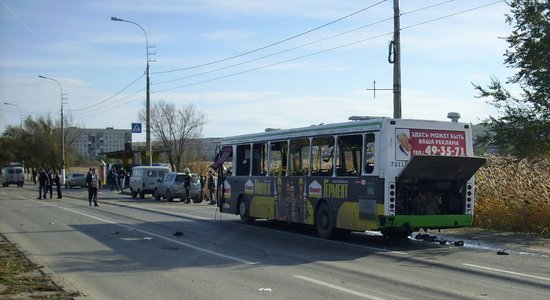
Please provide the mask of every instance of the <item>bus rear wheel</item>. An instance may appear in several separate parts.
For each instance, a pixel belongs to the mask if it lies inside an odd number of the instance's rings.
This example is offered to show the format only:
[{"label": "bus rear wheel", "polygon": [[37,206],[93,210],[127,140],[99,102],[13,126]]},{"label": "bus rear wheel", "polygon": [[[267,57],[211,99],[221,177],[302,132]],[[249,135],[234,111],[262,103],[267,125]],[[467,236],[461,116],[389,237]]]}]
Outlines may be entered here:
[{"label": "bus rear wheel", "polygon": [[238,212],[242,223],[246,223],[248,224],[254,222],[255,220],[254,218],[250,216],[250,212],[249,205],[245,199],[240,199],[238,208]]},{"label": "bus rear wheel", "polygon": [[321,238],[328,239],[334,238],[337,232],[336,227],[335,229],[333,217],[328,205],[325,203],[321,203],[317,210],[315,221],[316,221],[316,226],[318,234]]}]

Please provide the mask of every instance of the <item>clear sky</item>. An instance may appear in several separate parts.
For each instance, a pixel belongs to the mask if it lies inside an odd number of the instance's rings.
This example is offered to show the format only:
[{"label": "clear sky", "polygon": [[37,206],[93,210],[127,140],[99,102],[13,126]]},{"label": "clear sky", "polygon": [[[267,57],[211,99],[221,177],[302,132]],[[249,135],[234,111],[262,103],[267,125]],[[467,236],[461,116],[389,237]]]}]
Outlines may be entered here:
[{"label": "clear sky", "polygon": [[[151,103],[163,100],[179,106],[192,103],[209,117],[203,132],[203,137],[219,137],[263,131],[267,127],[288,128],[346,121],[350,115],[393,116],[393,96],[391,91],[367,91],[376,80],[376,88],[392,88],[392,65],[388,63],[388,46],[393,30],[393,1],[368,0],[158,0],[99,0],[81,1],[59,0],[0,0],[0,130],[20,122],[20,109],[24,117],[46,115],[59,119],[61,102],[59,88],[55,82],[37,77],[41,75],[58,80],[66,96],[65,114],[72,116],[75,125],[88,128],[130,128],[130,124],[137,121],[137,112],[145,107],[145,81],[146,55],[145,35],[139,27],[131,23],[111,21],[112,16],[135,22],[145,29],[151,49]],[[505,1],[477,0],[446,1],[442,0],[401,0],[402,118],[446,120],[447,111],[461,112],[462,121],[477,123],[496,112],[484,99],[477,99],[471,82],[487,85],[492,75],[503,81],[514,72],[502,64],[507,44],[502,38],[511,33],[511,26],[504,22],[509,9]],[[133,135],[134,141],[145,141],[145,133]]]}]

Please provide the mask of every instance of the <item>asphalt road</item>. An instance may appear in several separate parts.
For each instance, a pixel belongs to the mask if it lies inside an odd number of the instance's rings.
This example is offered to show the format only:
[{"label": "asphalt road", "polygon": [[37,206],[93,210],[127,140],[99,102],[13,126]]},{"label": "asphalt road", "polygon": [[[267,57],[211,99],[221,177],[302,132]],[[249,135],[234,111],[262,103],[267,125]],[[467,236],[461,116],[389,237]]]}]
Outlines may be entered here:
[{"label": "asphalt road", "polygon": [[550,299],[550,259],[547,250],[524,251],[519,247],[505,255],[497,255],[497,246],[490,242],[462,247],[412,240],[388,240],[373,234],[355,234],[344,240],[330,241],[317,238],[311,228],[261,221],[253,225],[242,225],[235,216],[217,213],[215,208],[204,203],[196,204],[157,202],[150,198],[138,199],[104,190],[99,193],[100,207],[89,207],[85,189],[64,190],[64,199],[38,200],[35,186],[27,185],[23,188],[14,187],[0,188],[0,232],[17,245],[32,259],[53,275],[55,280],[69,290],[79,290],[84,299],[362,299]]}]

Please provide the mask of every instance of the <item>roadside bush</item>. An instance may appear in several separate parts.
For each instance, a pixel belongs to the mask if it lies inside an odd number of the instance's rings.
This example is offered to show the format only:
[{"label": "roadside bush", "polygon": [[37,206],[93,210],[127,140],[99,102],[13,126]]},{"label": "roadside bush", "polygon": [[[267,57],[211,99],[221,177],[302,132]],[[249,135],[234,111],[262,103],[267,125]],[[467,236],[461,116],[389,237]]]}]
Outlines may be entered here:
[{"label": "roadside bush", "polygon": [[550,236],[550,160],[529,161],[531,160],[518,160],[510,157],[490,156],[486,164],[476,173],[476,188],[475,225],[485,228],[508,231],[537,233],[546,236]]}]

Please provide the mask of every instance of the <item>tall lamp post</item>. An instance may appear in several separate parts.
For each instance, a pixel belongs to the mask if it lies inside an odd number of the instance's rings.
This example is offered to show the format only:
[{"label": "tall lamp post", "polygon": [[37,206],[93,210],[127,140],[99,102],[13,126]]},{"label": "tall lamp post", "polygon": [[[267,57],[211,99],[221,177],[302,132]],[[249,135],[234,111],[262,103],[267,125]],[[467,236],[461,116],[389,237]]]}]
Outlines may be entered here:
[{"label": "tall lamp post", "polygon": [[60,89],[61,109],[61,150],[62,154],[61,167],[61,184],[65,184],[65,147],[64,126],[64,119],[63,112],[64,114],[63,101],[63,91],[61,86],[59,82],[55,79],[39,75],[39,78],[53,81],[58,85]]},{"label": "tall lamp post", "polygon": [[143,27],[136,23],[132,21],[126,20],[116,17],[111,17],[111,21],[117,21],[130,23],[135,25],[139,27],[143,32],[145,36],[146,46],[146,58],[147,62],[146,67],[146,150],[147,164],[152,166],[152,151],[151,140],[150,103],[150,77],[149,54],[149,50],[148,37],[146,32]]},{"label": "tall lamp post", "polygon": [[23,117],[23,115],[21,107],[15,104],[10,103],[6,102],[4,102],[4,105],[9,105],[17,107],[20,113],[20,126],[22,129],[23,125],[22,123]]}]

